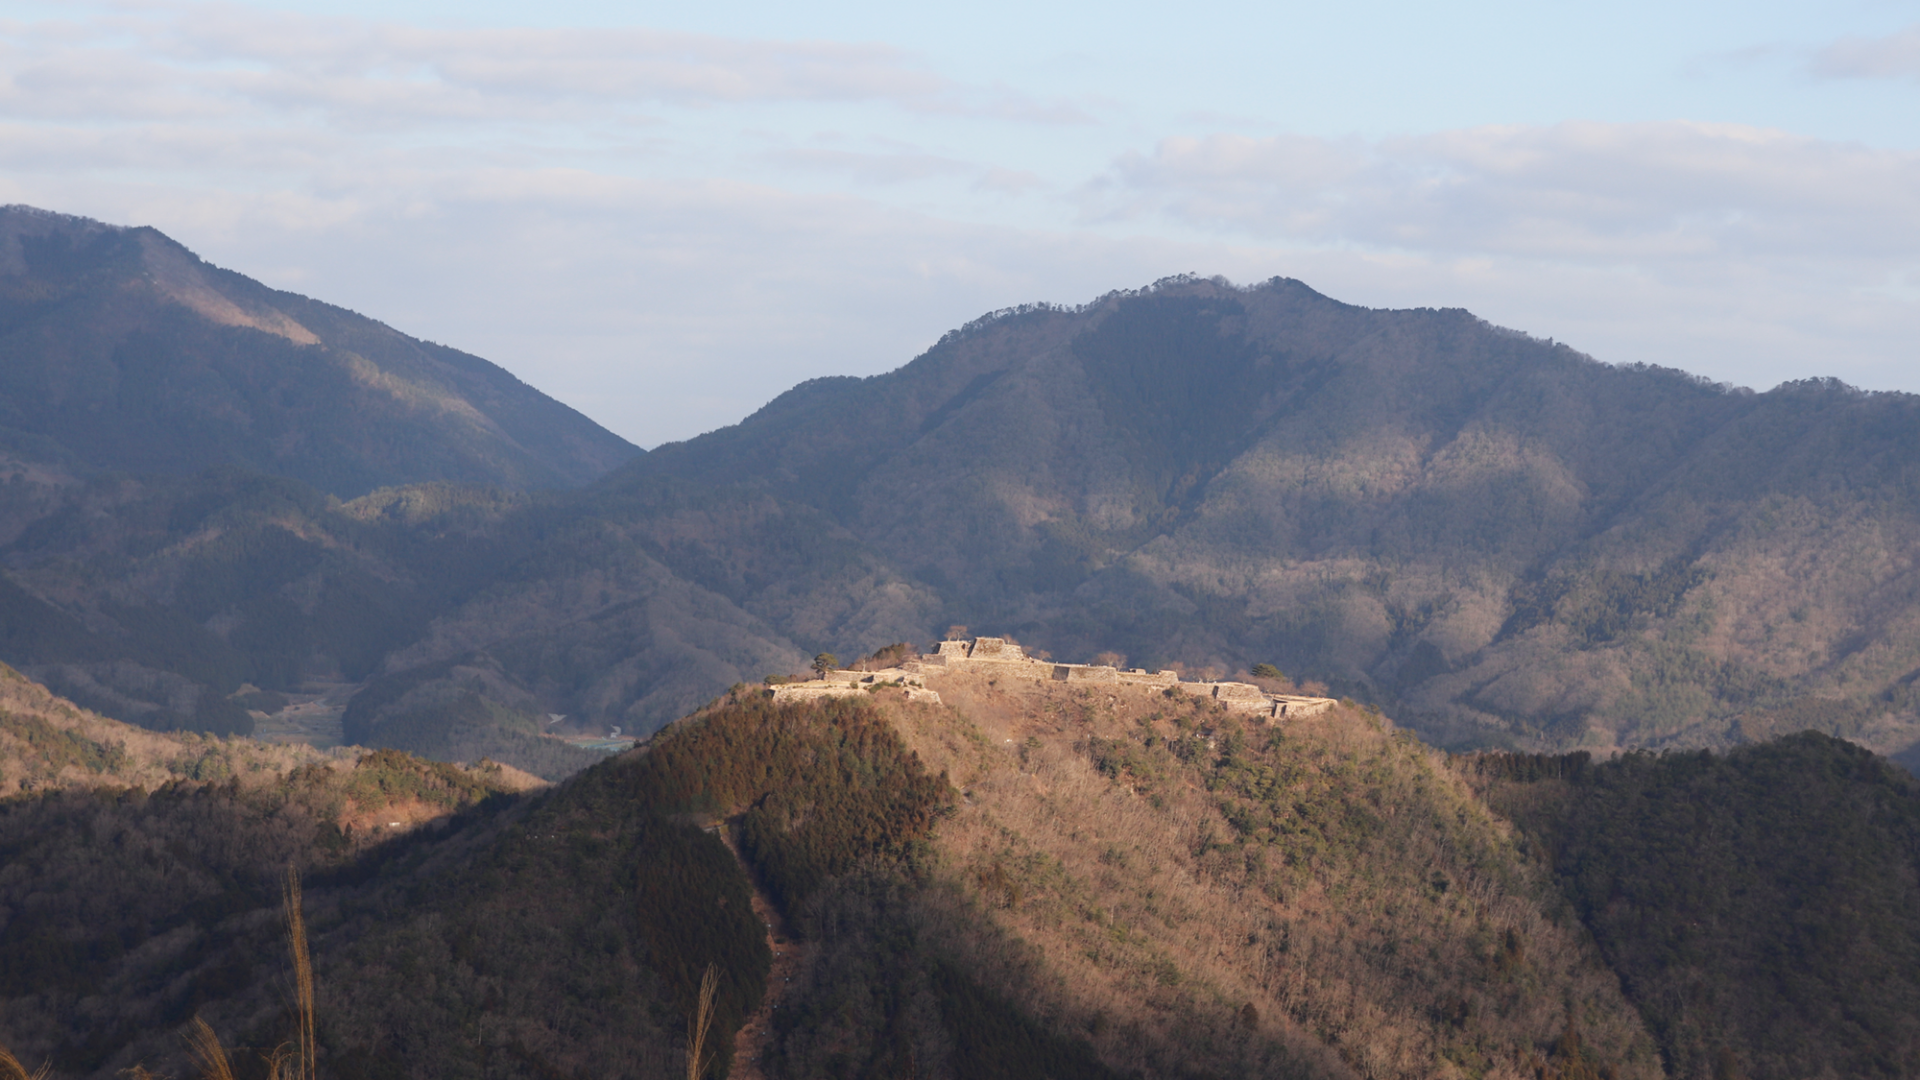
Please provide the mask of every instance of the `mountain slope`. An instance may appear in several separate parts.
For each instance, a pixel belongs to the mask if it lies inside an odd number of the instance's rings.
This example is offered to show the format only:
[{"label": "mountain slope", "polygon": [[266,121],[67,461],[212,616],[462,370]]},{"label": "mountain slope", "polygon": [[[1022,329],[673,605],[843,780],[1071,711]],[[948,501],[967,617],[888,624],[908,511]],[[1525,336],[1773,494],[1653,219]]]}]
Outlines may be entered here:
[{"label": "mountain slope", "polygon": [[0,577],[0,657],[90,708],[153,729],[249,735],[255,728],[249,709],[280,711],[287,695],[371,683],[344,716],[346,741],[408,749],[447,761],[493,757],[556,779],[596,758],[541,736],[555,712],[571,718],[563,731],[653,730],[733,683],[804,666],[804,658],[777,631],[724,598],[676,576],[596,519],[569,529],[545,499],[448,485],[418,485],[339,503],[294,480],[228,471],[186,477],[102,478],[60,489],[46,512],[0,549],[9,568]]},{"label": "mountain slope", "polygon": [[1239,668],[1263,660],[1386,703],[1431,738],[1458,743],[1718,745],[1808,722],[1896,752],[1920,739],[1920,717],[1906,691],[1920,660],[1912,564],[1920,541],[1920,399],[1811,381],[1756,395],[1659,369],[1610,366],[1452,310],[1373,311],[1340,304],[1288,280],[1245,289],[1180,278],[1074,309],[1032,308],[981,320],[889,375],[807,382],[734,427],[661,449],[611,475],[583,498],[616,516],[639,515],[629,494],[664,484],[703,485],[711,502],[779,501],[814,508],[824,520],[800,536],[845,535],[866,552],[861,580],[899,580],[885,619],[822,620],[817,604],[776,611],[773,591],[722,569],[766,557],[768,542],[713,511],[706,530],[677,534],[667,564],[767,617],[804,644],[860,652],[892,639],[927,640],[948,621],[1008,630],[1062,655],[1116,649],[1143,663]]},{"label": "mountain slope", "polygon": [[[26,776],[33,788],[0,797],[0,1044],[69,1078],[187,1068],[177,1028],[198,1013],[251,1065],[287,1031],[279,878],[290,863],[304,875],[318,984],[321,1077],[684,1076],[684,1025],[708,963],[718,971],[716,1075],[779,1078],[1028,1076],[1614,1078],[1913,1074],[1920,787],[1881,759],[1824,736],[1802,735],[1719,754],[1446,757],[1419,745],[1374,711],[1345,706],[1273,724],[1176,689],[1031,681],[988,670],[925,671],[938,703],[889,686],[813,703],[782,704],[742,686],[630,752],[538,791],[496,767],[452,768],[392,752],[328,754],[126,729],[0,677],[0,784]],[[735,1030],[754,1016],[753,1060],[733,1056]]]},{"label": "mountain slope", "polygon": [[[389,739],[424,753],[483,745],[450,729],[490,718],[529,729],[563,714],[581,728],[647,733],[735,682],[796,669],[817,651],[854,655],[897,641],[927,643],[952,623],[1015,633],[1045,651],[1128,654],[1136,664],[1242,669],[1272,663],[1391,709],[1425,738],[1450,746],[1724,746],[1813,726],[1889,753],[1920,747],[1920,399],[1812,381],[1761,394],[1710,385],[1677,372],[1609,365],[1450,310],[1375,311],[1336,303],[1296,281],[1247,287],[1177,278],[1074,309],[1034,307],[981,319],[895,372],[801,384],[740,424],[630,460],[585,487],[494,497],[440,485],[388,490],[336,510],[218,512],[246,484],[227,474],[195,477],[157,500],[155,481],[77,482],[75,460],[31,431],[17,445],[69,465],[18,465],[0,490],[0,655],[99,707],[161,726],[245,730],[217,701],[243,683],[283,690],[301,678],[382,682],[354,712],[356,738]],[[354,353],[400,380],[315,384],[311,406],[379,416],[441,371],[430,348],[311,302],[259,289],[187,261],[167,271],[164,238],[12,210],[13,244],[48,299],[19,299],[10,318],[49,400],[118,385],[120,327],[165,315],[197,332],[294,350],[316,371],[360,370]],[[468,439],[480,427],[402,425],[427,447],[414,462],[485,457]],[[213,386],[238,369],[175,356],[166,387]],[[348,464],[330,449],[309,470],[373,468],[386,443],[354,430]],[[178,440],[247,426],[174,424]]]},{"label": "mountain slope", "polygon": [[1583,754],[1554,758],[1492,755],[1470,763],[1491,804],[1516,820],[1550,861],[1567,896],[1648,1021],[1676,1077],[1912,1076],[1920,1067],[1920,832],[1920,787],[1911,776],[1857,747],[1811,732],[1715,755],[1630,755],[1597,764]]},{"label": "mountain slope", "polygon": [[[1246,727],[1209,702],[1136,687],[1116,699],[1054,684],[999,685],[981,673],[937,681],[959,706],[910,703],[896,690],[801,706],[775,705],[757,690],[728,696],[635,751],[533,795],[483,797],[480,789],[417,808],[402,831],[344,827],[341,791],[405,792],[452,771],[389,752],[319,771],[83,797],[55,790],[0,803],[0,1043],[73,1076],[108,1077],[134,1065],[179,1070],[182,1044],[169,1030],[197,1012],[246,1053],[274,1045],[284,1025],[273,886],[289,860],[305,875],[320,1003],[321,1076],[684,1075],[679,1034],[706,963],[719,969],[719,1075],[726,1074],[732,1034],[765,991],[772,951],[800,950],[759,1062],[735,1064],[733,1075],[785,1077],[1157,1076],[1658,1076],[1649,1041],[1596,954],[1555,911],[1545,879],[1438,758],[1356,711],[1285,731]],[[1271,774],[1295,788],[1281,828],[1244,827],[1232,806],[1261,806]],[[769,941],[749,904],[755,890],[779,909],[784,937]]]},{"label": "mountain slope", "polygon": [[0,449],[26,462],[48,462],[80,470],[187,473],[222,464],[296,478],[346,498],[388,485],[436,480],[524,488],[582,485],[640,451],[485,360],[407,336],[341,309],[264,286],[202,262],[186,249],[151,228],[125,228],[14,206],[0,209],[0,379]]}]

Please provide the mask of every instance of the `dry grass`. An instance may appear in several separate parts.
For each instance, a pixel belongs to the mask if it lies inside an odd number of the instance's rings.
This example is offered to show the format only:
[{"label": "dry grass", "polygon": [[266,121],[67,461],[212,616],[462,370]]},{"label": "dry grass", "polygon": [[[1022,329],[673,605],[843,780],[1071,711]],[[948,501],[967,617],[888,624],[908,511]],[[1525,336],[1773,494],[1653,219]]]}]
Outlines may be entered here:
[{"label": "dry grass", "polygon": [[[294,976],[296,1028],[291,1044],[277,1049],[269,1063],[269,1080],[315,1080],[317,1065],[315,1050],[315,992],[299,878],[296,868],[287,868],[283,889],[284,916]],[[198,1016],[191,1021],[186,1037],[192,1055],[199,1067],[202,1080],[235,1080],[229,1057],[213,1028]]]},{"label": "dry grass", "polygon": [[290,866],[286,874],[283,897],[290,952],[294,968],[297,1024],[295,1057],[288,1080],[313,1080],[316,1068],[315,1039],[315,999],[313,973],[310,959],[299,878],[296,870]]},{"label": "dry grass", "polygon": [[[1192,703],[1126,687],[1107,691],[949,675],[936,686],[953,709],[908,706],[897,714],[904,737],[933,769],[945,768],[968,795],[936,839],[956,885],[954,910],[929,915],[976,976],[1040,1014],[1086,1032],[1110,1066],[1148,1072],[1184,1047],[1208,1047],[1214,1059],[1190,1065],[1226,1072],[1280,1068],[1317,1075],[1516,1077],[1533,1072],[1532,1058],[1570,1029],[1626,1077],[1658,1074],[1646,1031],[1578,930],[1543,914],[1550,886],[1514,852],[1508,832],[1438,760],[1376,716],[1345,710],[1275,730],[1249,728],[1258,758],[1289,777],[1281,806],[1300,802],[1330,822],[1336,849],[1242,841],[1221,814],[1225,792],[1210,789],[1212,750],[1170,764],[1151,786],[1100,774],[1089,755],[1090,740],[1224,740],[1236,721]],[[1000,938],[979,934],[982,919]]]},{"label": "dry grass", "polygon": [[195,1016],[191,1022],[186,1037],[192,1054],[199,1066],[203,1080],[235,1080],[228,1056],[216,1033],[202,1018]]},{"label": "dry grass", "polygon": [[687,1080],[700,1080],[712,1064],[713,1054],[706,1048],[713,1019],[715,997],[718,985],[718,974],[715,965],[708,964],[703,974],[695,1010],[688,1018]]},{"label": "dry grass", "polygon": [[0,1047],[0,1080],[42,1080],[49,1072],[49,1065],[43,1064],[39,1070],[31,1072],[9,1051],[4,1047]]}]

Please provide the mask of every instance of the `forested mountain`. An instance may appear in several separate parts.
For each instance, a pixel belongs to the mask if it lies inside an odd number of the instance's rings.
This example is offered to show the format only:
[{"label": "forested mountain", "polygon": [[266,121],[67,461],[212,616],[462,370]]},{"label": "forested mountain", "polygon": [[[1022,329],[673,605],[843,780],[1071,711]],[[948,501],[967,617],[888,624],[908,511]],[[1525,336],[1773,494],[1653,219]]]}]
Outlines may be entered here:
[{"label": "forested mountain", "polygon": [[965,671],[928,676],[942,702],[912,701],[891,686],[817,703],[775,704],[757,687],[732,691],[634,750],[543,789],[485,762],[459,769],[392,751],[329,754],[136,731],[80,712],[0,671],[0,748],[31,790],[0,797],[0,1045],[59,1079],[191,1072],[181,1028],[197,1015],[227,1044],[239,1075],[260,1076],[294,1025],[280,883],[289,864],[302,876],[315,985],[319,1077],[683,1076],[703,970],[716,969],[711,1075],[753,1078],[1226,1077],[1751,1078],[1920,1073],[1912,1016],[1920,792],[1912,778],[1857,748],[1814,734],[1712,754],[1449,757],[1420,745],[1374,711],[1348,706],[1273,724],[1174,689],[1029,681]]},{"label": "forested mountain", "polygon": [[[1611,366],[1455,311],[1358,309],[1283,279],[1248,288],[1183,277],[1074,308],[1032,307],[981,318],[890,374],[803,382],[736,426],[643,454],[484,362],[207,266],[161,235],[11,207],[0,211],[0,653],[0,683],[0,1043],[67,1076],[183,1075],[182,1023],[204,1017],[254,1078],[289,1030],[278,891],[289,864],[305,877],[320,999],[319,1074],[335,1078],[685,1075],[685,1023],[714,964],[717,1073],[749,1077],[1752,1077],[1920,1075],[1920,787],[1871,750],[1919,759],[1920,399],[1811,380],[1758,394],[1656,369]],[[1316,718],[1267,725],[1170,690],[934,675],[939,704],[883,688],[854,700],[775,706],[760,679],[898,642],[929,643],[952,623],[1019,635],[1031,651],[1227,673],[1265,662],[1352,699]],[[614,758],[548,736],[616,728],[653,740]],[[251,742],[256,725],[316,746]]]},{"label": "forested mountain", "polygon": [[152,228],[123,228],[20,206],[0,207],[0,446],[16,479],[52,468],[63,472],[194,473],[212,466],[230,466],[299,479],[325,492],[351,498],[385,485],[437,481],[530,488],[582,485],[639,453],[637,448],[480,358],[404,335],[340,308],[272,289],[208,264]]},{"label": "forested mountain", "polygon": [[[948,622],[1003,629],[1064,656],[1119,650],[1141,663],[1241,668],[1261,660],[1389,706],[1428,737],[1450,744],[1718,745],[1811,726],[1900,752],[1920,737],[1910,683],[1919,671],[1920,398],[1811,381],[1757,394],[1658,369],[1611,366],[1453,310],[1375,311],[1339,304],[1292,280],[1247,289],[1185,278],[1073,308],[1007,312],[957,331],[905,368],[869,379],[819,379],[796,388],[739,425],[657,451],[610,476],[584,498],[648,531],[667,565],[773,622],[806,648],[924,639]],[[802,588],[784,559],[813,543],[834,556],[807,554]]]},{"label": "forested mountain", "polygon": [[[91,709],[154,729],[249,734],[258,711],[273,712],[311,684],[365,686],[345,710],[346,741],[410,749],[448,761],[492,757],[555,778],[595,759],[543,737],[551,713],[579,715],[589,729],[623,723],[636,706],[670,717],[707,699],[715,687],[805,665],[797,651],[768,626],[640,553],[615,546],[604,560],[580,552],[580,545],[609,528],[594,519],[568,526],[563,511],[535,497],[437,484],[384,491],[342,504],[294,480],[219,470],[193,477],[101,477],[59,490],[59,501],[3,548],[8,570],[0,582],[0,657]],[[469,642],[448,613],[488,612],[491,637]],[[391,657],[421,658],[390,675]],[[555,557],[555,547],[589,561],[578,565]]]},{"label": "forested mountain", "polygon": [[[113,716],[162,728],[244,732],[251,721],[229,702],[248,685],[284,694],[319,679],[360,689],[343,718],[346,738],[457,759],[519,754],[554,715],[570,730],[648,733],[733,683],[898,641],[926,643],[952,623],[1005,633],[1062,656],[1118,651],[1140,665],[1240,670],[1258,661],[1379,705],[1440,746],[1723,746],[1813,727],[1898,756],[1919,741],[1920,611],[1913,568],[1920,531],[1920,399],[1811,380],[1758,394],[1659,369],[1611,366],[1454,310],[1375,311],[1344,305],[1286,279],[1247,288],[1182,277],[1071,309],[1036,306],[979,319],[888,375],[803,382],[739,424],[641,456],[487,365],[205,266],[157,234],[11,209],[6,393],[22,454],[0,496],[0,658]],[[86,434],[104,416],[126,432],[157,424],[152,460]],[[352,416],[351,454],[300,425],[322,416]],[[168,393],[132,392],[143,370]]]},{"label": "forested mountain", "polygon": [[1729,754],[1636,752],[1598,763],[1582,753],[1555,758],[1499,755],[1466,763],[1491,806],[1519,824],[1554,871],[1565,895],[1644,1014],[1675,1075],[1900,1077],[1920,1074],[1920,790],[1913,777],[1854,745],[1810,732],[1735,749]]}]

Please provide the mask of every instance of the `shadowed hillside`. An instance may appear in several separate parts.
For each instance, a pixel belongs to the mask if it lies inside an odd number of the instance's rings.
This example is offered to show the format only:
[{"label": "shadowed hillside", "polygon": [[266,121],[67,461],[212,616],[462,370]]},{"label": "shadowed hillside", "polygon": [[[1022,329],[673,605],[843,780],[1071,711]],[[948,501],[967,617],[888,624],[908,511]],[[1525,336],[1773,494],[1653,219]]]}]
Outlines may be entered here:
[{"label": "shadowed hillside", "polygon": [[[184,1062],[174,1028],[200,1014],[245,1058],[273,1046],[286,1021],[273,942],[277,871],[290,862],[304,874],[319,998],[322,1077],[679,1074],[682,1024],[706,964],[718,965],[719,1072],[726,1073],[733,1034],[768,990],[769,942],[751,908],[756,888],[783,920],[772,949],[804,952],[748,1074],[787,1077],[1129,1076],[1425,1076],[1445,1061],[1474,1075],[1651,1076],[1650,1044],[1593,951],[1556,919],[1544,882],[1439,760],[1367,714],[1340,712],[1288,733],[1246,728],[1211,703],[1138,688],[1123,703],[1062,686],[997,687],[986,674],[934,680],[959,706],[909,704],[894,690],[793,707],[743,689],[669,729],[648,747],[516,800],[474,774],[392,753],[226,780],[78,792],[54,787],[0,803],[0,1042],[69,1076],[107,1077],[138,1064],[175,1072]],[[1240,819],[1264,799],[1289,818],[1270,826]],[[1288,804],[1270,789],[1276,776],[1298,788]]]},{"label": "shadowed hillside", "polygon": [[[0,1044],[64,1077],[111,1077],[137,1065],[176,1075],[187,1066],[180,1025],[202,1016],[254,1076],[288,1027],[277,879],[289,863],[303,874],[317,983],[319,1077],[682,1076],[702,972],[715,966],[714,1076],[787,1078],[1032,1076],[1192,1078],[1237,1076],[1545,1078],[1910,1075],[1914,783],[1861,750],[1814,734],[1713,754],[1446,758],[1352,705],[1272,723],[1175,688],[1034,681],[988,670],[924,674],[939,703],[889,685],[796,705],[743,686],[629,753],[536,792],[485,765],[463,770],[388,751],[281,762],[244,741],[144,734],[84,716],[30,686],[13,689],[0,751],[37,778],[35,788],[0,799]],[[137,759],[154,774],[74,754],[16,722],[31,712],[101,759]],[[228,772],[196,777],[180,767],[216,751]]]},{"label": "shadowed hillside", "polygon": [[[335,741],[399,747],[448,761],[493,757],[555,779],[596,759],[542,735],[623,726],[643,734],[711,697],[714,687],[801,665],[801,655],[763,623],[639,554],[568,563],[549,554],[557,540],[605,529],[593,521],[568,534],[539,497],[440,484],[383,490],[343,505],[294,480],[219,470],[188,478],[98,478],[61,491],[58,503],[1,547],[8,568],[0,577],[0,657],[92,710],[156,730],[248,735],[318,687],[369,685],[339,718]],[[508,633],[506,642],[467,632],[451,613],[483,615],[486,634]]]},{"label": "shadowed hillside", "polygon": [[1549,757],[1492,755],[1468,763],[1492,805],[1513,817],[1551,862],[1566,894],[1648,1021],[1675,1076],[1704,1078],[1737,1075],[1766,1080],[1813,1076],[1904,1077],[1920,1073],[1920,786],[1907,774],[1855,746],[1811,732],[1720,755],[1635,753],[1601,764],[1580,755]]}]

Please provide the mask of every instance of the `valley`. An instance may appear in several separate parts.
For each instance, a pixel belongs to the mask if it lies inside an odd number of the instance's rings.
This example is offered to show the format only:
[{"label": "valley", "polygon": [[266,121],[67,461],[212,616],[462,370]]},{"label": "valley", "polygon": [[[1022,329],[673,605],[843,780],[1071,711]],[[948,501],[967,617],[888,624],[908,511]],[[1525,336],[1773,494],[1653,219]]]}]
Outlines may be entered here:
[{"label": "valley", "polygon": [[352,695],[360,689],[359,684],[342,682],[328,683],[307,683],[301,684],[300,691],[283,695],[284,706],[273,712],[250,711],[253,721],[253,737],[268,743],[297,743],[324,750],[343,745],[342,718]]}]

